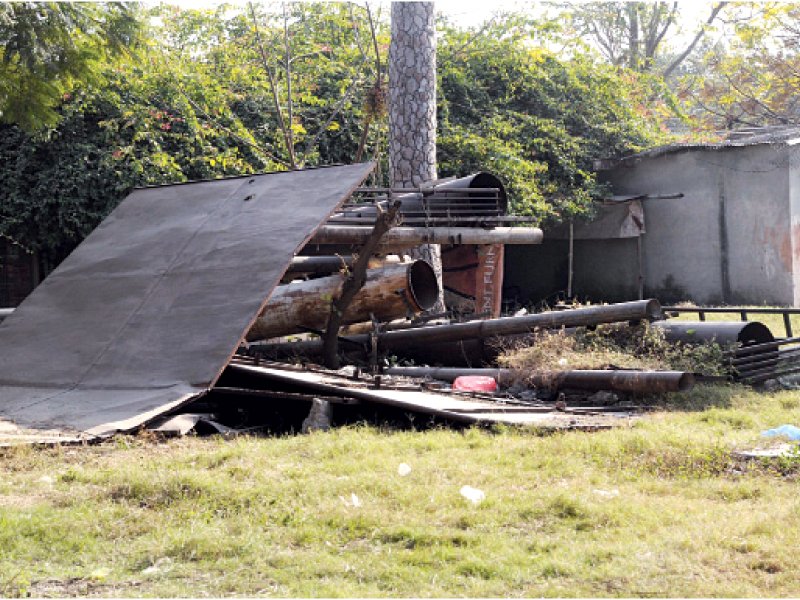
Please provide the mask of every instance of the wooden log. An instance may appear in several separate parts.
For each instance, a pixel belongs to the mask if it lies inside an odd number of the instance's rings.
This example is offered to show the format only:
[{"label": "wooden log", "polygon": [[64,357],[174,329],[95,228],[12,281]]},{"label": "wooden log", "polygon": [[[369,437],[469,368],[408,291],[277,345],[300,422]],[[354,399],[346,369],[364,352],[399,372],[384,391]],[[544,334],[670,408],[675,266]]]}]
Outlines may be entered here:
[{"label": "wooden log", "polygon": [[[344,317],[345,324],[369,320],[371,312],[380,320],[389,320],[404,316],[410,312],[417,313],[432,307],[438,295],[438,288],[432,268],[422,260],[367,270],[365,285],[354,298]],[[266,339],[312,330],[320,330],[325,327],[330,310],[331,299],[340,293],[343,280],[342,274],[280,286],[275,289],[266,306],[246,336],[247,341]]]}]

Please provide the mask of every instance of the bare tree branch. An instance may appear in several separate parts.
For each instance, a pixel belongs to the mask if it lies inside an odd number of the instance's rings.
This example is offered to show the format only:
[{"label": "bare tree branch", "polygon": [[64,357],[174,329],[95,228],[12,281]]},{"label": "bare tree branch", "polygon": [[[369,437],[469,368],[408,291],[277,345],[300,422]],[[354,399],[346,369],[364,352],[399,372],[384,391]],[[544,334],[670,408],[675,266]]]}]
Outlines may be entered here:
[{"label": "bare tree branch", "polygon": [[[376,80],[375,89],[377,93],[381,93],[383,85],[382,78],[382,73],[379,50],[376,33],[369,5],[369,3],[365,3],[370,27],[370,31],[375,53],[376,63]],[[358,150],[357,151],[355,161],[357,163],[361,162],[373,116],[370,112],[366,117],[363,130],[359,140]]]},{"label": "bare tree branch", "polygon": [[296,163],[294,148],[294,130],[293,107],[292,84],[290,39],[288,27],[288,17],[286,11],[286,4],[284,1],[283,6],[284,30],[285,62],[285,69],[287,92],[288,139],[288,143],[291,161],[294,166]]},{"label": "bare tree branch", "polygon": [[666,68],[661,75],[666,80],[672,73],[691,53],[699,42],[706,34],[706,27],[710,26],[724,7],[728,2],[724,1],[718,3],[713,9],[703,28],[699,31],[693,40],[685,50],[671,63]]},{"label": "bare tree branch", "polygon": [[387,211],[383,212],[379,207],[379,213],[372,234],[362,248],[349,274],[343,283],[340,295],[331,302],[331,308],[323,338],[323,360],[327,368],[334,369],[339,369],[338,344],[338,335],[346,310],[355,296],[365,283],[367,269],[370,257],[374,254],[382,237],[393,225],[401,204],[401,200],[395,200]]},{"label": "bare tree branch", "polygon": [[[356,77],[325,123],[317,132],[311,142],[307,144],[300,161],[301,167],[305,162],[307,156],[314,147],[333,120],[337,116],[347,100],[351,97],[353,93],[361,82],[361,72],[369,57],[364,56],[362,62],[359,67]],[[360,162],[357,158],[356,162]]]},{"label": "bare tree branch", "polygon": [[291,169],[296,169],[297,165],[292,142],[284,118],[279,98],[276,81],[270,68],[268,58],[264,49],[260,34],[255,10],[252,2],[248,2],[253,22],[257,45],[270,86],[276,110],[278,116],[279,126],[283,135],[289,157],[289,161]]},{"label": "bare tree branch", "polygon": [[252,141],[245,138],[226,127],[209,115],[207,111],[200,106],[185,92],[175,76],[163,51],[160,49],[162,59],[169,74],[175,88],[179,93],[187,102],[204,116],[214,126],[268,157],[273,161],[285,167],[290,167],[287,163],[276,157],[271,153]]},{"label": "bare tree branch", "polygon": [[653,44],[653,51],[655,54],[655,49],[661,44],[667,32],[672,25],[675,21],[678,13],[678,3],[679,2],[675,1],[671,10],[669,17],[661,31],[659,33]]}]

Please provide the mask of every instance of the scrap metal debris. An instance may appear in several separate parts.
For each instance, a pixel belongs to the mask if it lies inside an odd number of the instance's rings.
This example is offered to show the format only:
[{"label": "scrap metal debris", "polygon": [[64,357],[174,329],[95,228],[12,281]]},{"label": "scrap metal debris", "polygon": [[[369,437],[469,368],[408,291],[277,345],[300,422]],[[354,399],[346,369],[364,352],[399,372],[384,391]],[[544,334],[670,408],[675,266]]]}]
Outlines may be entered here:
[{"label": "scrap metal debris", "polygon": [[[410,190],[362,188],[355,203],[353,193],[374,165],[361,164],[140,189],[131,194],[34,293],[0,324],[0,420],[7,433],[29,427],[43,439],[86,440],[148,425],[154,431],[181,436],[201,426],[226,436],[259,429],[257,424],[225,420],[235,406],[247,406],[263,412],[294,407],[313,411],[296,427],[305,431],[330,427],[339,412],[379,406],[466,424],[499,423],[563,429],[598,429],[628,423],[642,413],[626,395],[690,390],[695,381],[691,372],[569,371],[521,374],[504,369],[456,369],[482,365],[494,358],[493,340],[529,336],[532,331],[662,319],[660,304],[655,299],[498,318],[504,243],[540,243],[543,233],[535,227],[508,227],[527,218],[507,216],[507,200],[499,180],[486,173]],[[266,360],[319,352],[323,341],[310,336],[323,334],[349,272],[367,266],[359,256],[388,206],[398,218],[375,246],[365,282],[336,320],[362,332],[338,338],[340,351],[356,355],[358,366],[339,371]],[[402,256],[405,248],[428,241],[448,245],[444,283],[449,292],[471,299],[471,316],[420,315],[434,304],[440,290],[431,266]],[[490,392],[453,390],[450,384],[457,376],[490,376],[500,388]],[[445,368],[380,368],[379,356],[389,354]],[[286,335],[307,339],[287,341]]]}]

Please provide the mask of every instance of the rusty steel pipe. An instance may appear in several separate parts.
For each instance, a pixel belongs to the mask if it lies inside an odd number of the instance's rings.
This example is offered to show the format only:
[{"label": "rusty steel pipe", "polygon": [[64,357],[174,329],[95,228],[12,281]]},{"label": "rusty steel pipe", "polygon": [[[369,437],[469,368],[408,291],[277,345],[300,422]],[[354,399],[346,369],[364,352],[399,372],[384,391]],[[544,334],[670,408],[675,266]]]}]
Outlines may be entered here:
[{"label": "rusty steel pipe", "polygon": [[527,382],[538,387],[557,389],[567,388],[574,389],[619,391],[641,393],[689,392],[694,388],[695,378],[691,373],[675,371],[651,372],[615,370],[573,370],[569,371],[556,371],[549,373],[543,373],[533,372],[525,378]]},{"label": "rusty steel pipe", "polygon": [[[499,227],[490,229],[461,227],[407,227],[399,226],[391,228],[381,239],[381,249],[398,250],[424,244],[458,245],[465,244],[541,244],[543,237],[542,229],[530,227]],[[363,245],[369,239],[372,229],[367,227],[353,226],[325,225],[318,230],[307,245]]]},{"label": "rusty steel pipe", "polygon": [[[432,348],[431,344],[489,338],[528,333],[536,329],[549,329],[599,325],[606,323],[643,320],[653,320],[662,316],[661,307],[657,300],[650,299],[623,303],[557,311],[516,317],[509,317],[388,332],[378,334],[377,338],[379,347],[382,351],[419,347]],[[310,341],[287,344],[285,349],[276,345],[271,349],[280,353],[285,352],[319,353],[322,344],[315,340]],[[366,344],[370,339],[368,335],[357,335],[343,338],[351,343],[347,347],[355,347]]]},{"label": "rusty steel pipe", "polygon": [[663,331],[665,340],[672,343],[678,342],[687,343],[714,342],[723,347],[730,345],[740,345],[744,347],[757,344],[771,343],[775,341],[772,333],[764,324],[754,321],[660,321],[652,324],[653,326]]},{"label": "rusty steel pipe", "polygon": [[457,377],[475,375],[493,377],[503,386],[509,386],[519,379],[537,387],[542,387],[550,389],[578,389],[620,391],[643,393],[689,392],[694,388],[695,379],[691,373],[674,371],[593,370],[537,371],[496,368],[393,367],[382,370],[384,374],[436,379],[453,382]]},{"label": "rusty steel pipe", "polygon": [[[367,270],[365,283],[348,308],[344,319],[344,323],[354,323],[370,319],[370,313],[380,320],[390,320],[410,313],[417,313],[432,307],[438,296],[438,285],[432,268],[426,261],[414,261]],[[270,297],[266,306],[246,335],[247,342],[266,339],[312,330],[319,330],[325,327],[329,315],[331,299],[340,292],[343,281],[342,274],[317,279],[278,286]]]}]

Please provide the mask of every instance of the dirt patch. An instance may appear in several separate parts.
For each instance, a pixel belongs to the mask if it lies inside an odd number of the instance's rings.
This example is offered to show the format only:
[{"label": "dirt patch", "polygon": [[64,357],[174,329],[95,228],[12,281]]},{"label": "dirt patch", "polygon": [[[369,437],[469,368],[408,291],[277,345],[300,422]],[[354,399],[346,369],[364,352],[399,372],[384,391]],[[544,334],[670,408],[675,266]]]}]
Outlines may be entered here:
[{"label": "dirt patch", "polygon": [[48,502],[47,498],[41,495],[36,495],[24,494],[26,495],[10,494],[5,493],[0,495],[0,507],[5,508],[24,509],[28,509]]},{"label": "dirt patch", "polygon": [[26,589],[28,597],[49,598],[80,597],[94,596],[99,597],[110,597],[114,595],[112,591],[123,588],[140,588],[144,582],[139,581],[116,583],[108,583],[92,579],[78,578],[59,579],[55,578],[48,578],[33,583]]}]

